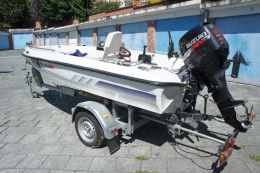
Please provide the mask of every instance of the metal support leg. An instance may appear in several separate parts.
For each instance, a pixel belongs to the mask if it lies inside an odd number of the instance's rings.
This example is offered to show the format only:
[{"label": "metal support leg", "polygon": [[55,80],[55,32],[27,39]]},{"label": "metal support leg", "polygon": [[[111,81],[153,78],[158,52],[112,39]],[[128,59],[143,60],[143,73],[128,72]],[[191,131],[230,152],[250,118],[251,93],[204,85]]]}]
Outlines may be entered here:
[{"label": "metal support leg", "polygon": [[134,124],[133,120],[134,122],[133,118],[134,112],[133,113],[133,108],[130,106],[128,106],[128,131],[131,133],[133,133],[134,129],[133,128],[133,122]]}]

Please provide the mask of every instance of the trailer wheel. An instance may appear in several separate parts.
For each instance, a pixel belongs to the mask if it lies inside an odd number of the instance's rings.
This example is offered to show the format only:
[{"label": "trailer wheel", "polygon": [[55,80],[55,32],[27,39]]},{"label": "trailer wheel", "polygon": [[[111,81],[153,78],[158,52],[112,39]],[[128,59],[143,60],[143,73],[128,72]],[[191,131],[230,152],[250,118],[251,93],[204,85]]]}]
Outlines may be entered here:
[{"label": "trailer wheel", "polygon": [[102,128],[96,118],[89,114],[89,113],[84,112],[80,112],[76,115],[75,122],[75,128],[78,136],[80,140],[83,144],[87,146],[96,148],[101,146],[105,140],[105,137]]}]

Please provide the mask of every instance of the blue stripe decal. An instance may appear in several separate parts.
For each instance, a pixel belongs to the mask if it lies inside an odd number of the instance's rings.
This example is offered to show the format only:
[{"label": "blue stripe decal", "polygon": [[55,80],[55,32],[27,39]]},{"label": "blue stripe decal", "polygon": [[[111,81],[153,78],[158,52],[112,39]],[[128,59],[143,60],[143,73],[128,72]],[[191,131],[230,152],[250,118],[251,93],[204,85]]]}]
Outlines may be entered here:
[{"label": "blue stripe decal", "polygon": [[103,90],[109,91],[115,93],[136,99],[141,100],[155,104],[156,102],[156,96],[151,94],[140,91],[135,90],[119,86],[107,83],[100,81],[96,83],[95,86]]},{"label": "blue stripe decal", "polygon": [[70,79],[73,81],[79,82],[78,81],[80,80],[81,76],[75,75]]}]

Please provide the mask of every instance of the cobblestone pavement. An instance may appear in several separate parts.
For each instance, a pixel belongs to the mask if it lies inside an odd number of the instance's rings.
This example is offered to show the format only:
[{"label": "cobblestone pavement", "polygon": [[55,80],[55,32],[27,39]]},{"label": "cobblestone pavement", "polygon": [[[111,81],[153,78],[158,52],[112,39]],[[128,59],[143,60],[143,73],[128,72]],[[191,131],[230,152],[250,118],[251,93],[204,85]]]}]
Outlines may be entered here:
[{"label": "cobblestone pavement", "polygon": [[[184,133],[176,139],[177,145],[170,145],[174,141],[168,134],[166,128],[157,123],[151,122],[140,128],[131,136],[122,137],[121,142],[121,149],[113,155],[110,155],[107,147],[92,149],[84,146],[79,140],[76,134],[74,126],[71,122],[70,110],[79,102],[86,101],[85,98],[75,97],[68,96],[64,98],[59,98],[59,93],[45,89],[41,89],[43,96],[39,98],[34,98],[30,95],[28,86],[24,84],[23,77],[30,68],[29,64],[26,71],[24,68],[25,60],[21,55],[22,50],[15,50],[11,51],[0,51],[0,103],[1,107],[0,116],[0,172],[3,173],[11,172],[16,173],[20,172],[27,173],[43,173],[48,172],[52,173],[93,172],[130,172],[145,171],[162,173],[173,172],[197,173],[220,172],[232,172],[236,173],[241,172],[260,172],[260,163],[249,158],[253,155],[260,155],[260,138],[259,134],[260,126],[260,118],[256,118],[254,122],[254,128],[245,134],[239,134],[233,154],[226,165],[218,170],[214,168],[215,162],[217,158],[218,143],[213,142],[206,139],[200,138]],[[260,87],[245,85],[234,83],[228,83],[229,88],[235,99],[248,99],[248,105],[254,104],[254,110],[259,116],[260,112]],[[213,121],[202,121],[199,130],[209,135],[217,137],[224,140],[233,129],[227,125]],[[208,113],[216,115],[220,113],[214,104],[209,102]],[[199,99],[198,104],[198,108],[203,109],[203,100]],[[137,156],[146,156],[148,160],[138,160]]]}]

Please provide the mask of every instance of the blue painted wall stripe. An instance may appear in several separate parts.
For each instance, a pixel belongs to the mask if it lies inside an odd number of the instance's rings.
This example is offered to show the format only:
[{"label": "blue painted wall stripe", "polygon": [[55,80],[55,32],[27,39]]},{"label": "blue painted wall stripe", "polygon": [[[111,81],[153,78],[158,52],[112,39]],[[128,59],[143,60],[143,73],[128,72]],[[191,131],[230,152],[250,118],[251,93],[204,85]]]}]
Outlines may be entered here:
[{"label": "blue painted wall stripe", "polygon": [[59,45],[66,45],[66,33],[59,33]]},{"label": "blue painted wall stripe", "polygon": [[97,44],[101,43],[100,42],[100,41],[104,41],[105,43],[108,34],[111,32],[114,32],[115,30],[115,26],[109,26],[105,27],[102,27],[97,29]]},{"label": "blue painted wall stripe", "polygon": [[85,29],[87,30],[82,30],[80,31],[81,39],[81,45],[85,44],[83,45],[93,46],[93,29]]},{"label": "blue painted wall stripe", "polygon": [[57,34],[56,33],[52,33],[51,37],[52,36],[51,40],[52,38],[52,45],[57,45],[57,36],[56,38]]},{"label": "blue painted wall stripe", "polygon": [[125,47],[128,49],[142,51],[144,46],[147,45],[148,40],[147,31],[148,33],[147,27],[148,29],[148,22],[141,22],[137,23],[125,24],[121,25],[121,31],[123,35],[122,38],[122,43],[124,43]]},{"label": "blue painted wall stripe", "polygon": [[46,45],[50,45],[50,34],[46,34],[45,37],[45,39]]},{"label": "blue painted wall stripe", "polygon": [[26,43],[29,42],[33,41],[32,33],[15,33],[13,34],[14,44],[14,49],[24,49],[26,47]]},{"label": "blue painted wall stripe", "polygon": [[44,44],[44,38],[42,33],[40,36],[40,45],[43,46]]},{"label": "blue painted wall stripe", "polygon": [[36,39],[36,45],[39,46],[40,44],[40,35],[38,34],[35,35]]},{"label": "blue painted wall stripe", "polygon": [[156,53],[159,53],[166,54],[168,50],[168,46],[169,40],[168,35],[168,31],[170,31],[171,35],[174,45],[175,50],[179,51],[178,44],[179,40],[186,32],[200,23],[201,23],[201,16],[199,15],[195,16],[193,16],[177,18],[167,19],[161,20],[157,20],[156,23]]},{"label": "blue painted wall stripe", "polygon": [[[247,62],[249,62],[249,66],[240,65],[239,77],[244,77],[260,79],[260,60],[259,62],[260,56],[260,46],[259,48],[260,42],[260,22],[255,22],[260,20],[260,14],[256,14],[252,15],[239,16],[219,18],[215,19],[215,24],[224,36],[228,42],[230,51],[228,58],[231,59],[239,49],[240,51]],[[232,63],[230,67],[225,74],[231,75]]]},{"label": "blue painted wall stripe", "polygon": [[9,40],[9,36],[7,35],[0,35],[0,50],[9,50],[10,48]]}]

